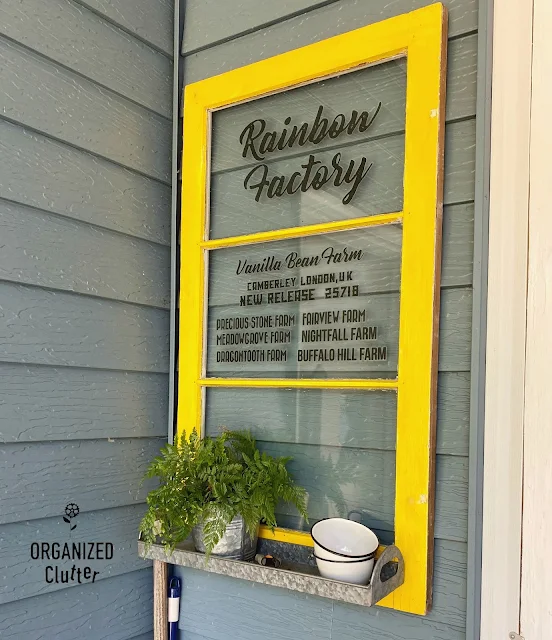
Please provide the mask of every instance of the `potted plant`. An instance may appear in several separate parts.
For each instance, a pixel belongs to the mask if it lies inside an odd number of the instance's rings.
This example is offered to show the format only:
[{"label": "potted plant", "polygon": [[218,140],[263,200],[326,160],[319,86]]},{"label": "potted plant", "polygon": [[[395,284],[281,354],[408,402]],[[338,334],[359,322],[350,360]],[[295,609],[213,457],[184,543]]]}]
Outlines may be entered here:
[{"label": "potted plant", "polygon": [[277,525],[275,511],[280,500],[293,504],[302,516],[307,519],[305,490],[294,483],[285,467],[291,458],[284,457],[276,458],[258,450],[255,439],[247,432],[224,431],[216,438],[202,438],[194,431],[188,440],[184,438],[177,439],[174,445],[167,444],[150,464],[145,478],[159,478],[160,486],[150,492],[147,498],[148,509],[140,525],[141,538],[147,546],[158,540],[170,551],[192,533],[197,550],[205,552],[208,558],[211,553],[239,559],[252,559],[255,553],[258,529],[260,521],[273,528]]}]

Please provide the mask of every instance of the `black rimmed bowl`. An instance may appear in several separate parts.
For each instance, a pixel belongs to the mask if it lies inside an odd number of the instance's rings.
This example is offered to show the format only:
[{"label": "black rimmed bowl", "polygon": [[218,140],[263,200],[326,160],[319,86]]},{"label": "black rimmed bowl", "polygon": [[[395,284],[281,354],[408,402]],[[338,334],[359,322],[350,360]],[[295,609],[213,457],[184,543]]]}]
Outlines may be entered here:
[{"label": "black rimmed bowl", "polygon": [[311,534],[314,544],[314,554],[320,574],[324,577],[356,584],[367,584],[372,573],[375,560],[375,554],[379,543],[376,535],[367,527],[355,521],[342,518],[326,518],[312,525]]},{"label": "black rimmed bowl", "polygon": [[346,561],[368,559],[373,558],[379,544],[377,536],[367,527],[355,521],[342,518],[326,518],[315,523],[310,530],[314,543],[315,555],[324,560]]},{"label": "black rimmed bowl", "polygon": [[331,560],[318,557],[315,552],[314,555],[320,575],[325,578],[353,584],[364,585],[368,583],[373,572],[375,553],[365,558],[353,560],[351,559]]}]

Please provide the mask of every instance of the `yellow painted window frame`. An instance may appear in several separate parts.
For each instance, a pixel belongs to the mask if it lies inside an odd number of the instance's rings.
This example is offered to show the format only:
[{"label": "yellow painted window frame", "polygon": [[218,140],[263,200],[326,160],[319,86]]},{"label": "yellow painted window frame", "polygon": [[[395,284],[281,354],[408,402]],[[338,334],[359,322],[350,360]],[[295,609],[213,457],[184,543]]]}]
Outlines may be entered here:
[{"label": "yellow painted window frame", "polygon": [[[446,10],[440,2],[423,8],[188,85],[184,92],[183,171],[182,196],[177,432],[183,434],[202,429],[204,396],[206,387],[322,388],[372,390],[397,390],[397,413],[395,539],[405,558],[405,584],[379,604],[415,614],[426,614],[431,598],[433,546],[433,517],[437,357],[440,269],[446,49]],[[401,56],[407,56],[407,73],[403,212],[398,212],[212,240],[208,239],[207,221],[211,111]],[[403,224],[399,336],[398,379],[330,379],[237,379],[207,378],[205,374],[205,295],[206,261],[208,250],[398,222]],[[261,535],[299,544],[311,544],[308,533],[280,529],[274,533],[264,530]]]}]

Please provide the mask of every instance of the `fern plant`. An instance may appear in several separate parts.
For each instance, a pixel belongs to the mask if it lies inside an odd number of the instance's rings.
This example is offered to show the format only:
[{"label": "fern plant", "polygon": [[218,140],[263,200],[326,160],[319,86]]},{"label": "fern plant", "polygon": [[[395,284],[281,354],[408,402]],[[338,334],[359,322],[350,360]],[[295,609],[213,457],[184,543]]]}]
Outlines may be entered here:
[{"label": "fern plant", "polygon": [[275,511],[280,500],[293,504],[303,518],[308,519],[306,508],[306,491],[294,483],[285,466],[292,459],[288,457],[276,458],[260,452],[252,435],[244,431],[223,431],[218,437],[201,439],[194,430],[188,441],[184,438],[177,439],[173,445],[167,444],[149,466],[144,478],[158,478],[160,486],[149,493],[147,499],[148,509],[140,525],[141,538],[147,546],[159,539],[169,552],[180,542],[187,538],[196,524],[203,522],[204,538],[207,558],[226,531],[227,525],[238,515],[242,515],[248,534],[255,536],[260,521],[273,528],[277,525]]}]

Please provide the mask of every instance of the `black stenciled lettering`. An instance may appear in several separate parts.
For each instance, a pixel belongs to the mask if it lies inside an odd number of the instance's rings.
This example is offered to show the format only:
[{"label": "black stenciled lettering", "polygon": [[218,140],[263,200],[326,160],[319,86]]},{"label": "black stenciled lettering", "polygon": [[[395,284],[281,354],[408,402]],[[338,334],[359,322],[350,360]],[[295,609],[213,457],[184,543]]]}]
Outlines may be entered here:
[{"label": "black stenciled lettering", "polygon": [[355,348],[342,348],[338,350],[337,355],[337,359],[343,361],[355,361],[357,360]]},{"label": "black stenciled lettering", "polygon": [[305,170],[304,176],[301,185],[301,191],[306,192],[311,185],[309,183],[311,175],[311,172],[315,165],[322,163],[316,160],[314,155],[310,154],[307,163],[301,165]]},{"label": "black stenciled lettering", "polygon": [[291,269],[301,267],[310,267],[318,265],[320,258],[319,256],[302,257],[296,252],[292,252],[287,255],[284,261],[288,269]]},{"label": "black stenciled lettering", "polygon": [[263,154],[263,160],[266,153],[271,153],[277,148],[276,137],[277,136],[276,132],[268,132],[264,134],[264,135],[260,143],[259,148],[260,153]]},{"label": "black stenciled lettering", "polygon": [[334,361],[336,357],[336,350],[332,348],[328,349],[298,349],[297,354],[297,360],[300,362],[321,362]]},{"label": "black stenciled lettering", "polygon": [[332,161],[332,166],[334,169],[333,175],[335,175],[334,180],[334,186],[341,186],[343,179],[342,177],[343,169],[341,165],[341,153],[338,152],[333,156]]},{"label": "black stenciled lettering", "polygon": [[283,196],[286,191],[285,180],[285,176],[275,176],[270,182],[267,192],[267,197],[271,199],[275,197],[275,196],[279,197]]},{"label": "black stenciled lettering", "polygon": [[387,346],[376,346],[372,347],[359,347],[359,360],[378,361],[387,361],[388,355]]},{"label": "black stenciled lettering", "polygon": [[[244,180],[244,189],[257,190],[257,192],[254,199],[258,202],[262,195],[264,188],[271,183],[267,180],[268,170],[268,166],[265,164],[260,164],[252,169],[247,175]],[[249,185],[251,180],[255,174],[261,174],[260,180],[257,183]]]},{"label": "black stenciled lettering", "polygon": [[329,171],[326,166],[322,165],[322,166],[318,168],[312,180],[311,184],[313,189],[318,190],[329,180]]},{"label": "black stenciled lettering", "polygon": [[327,133],[328,127],[328,120],[322,117],[323,110],[323,106],[320,106],[317,111],[308,140],[314,144],[320,143],[325,137]]},{"label": "black stenciled lettering", "polygon": [[348,183],[353,183],[352,187],[342,199],[342,204],[349,204],[354,197],[361,183],[372,167],[374,163],[370,163],[365,169],[367,162],[366,156],[360,160],[360,164],[355,170],[355,162],[350,160],[349,166],[344,177],[344,181]]},{"label": "black stenciled lettering", "polygon": [[[288,131],[287,128],[284,128],[281,133],[277,144],[277,149],[282,151],[285,147],[287,143],[286,144],[286,139]],[[291,118],[287,117],[284,121],[284,123],[287,127],[291,122]]]},{"label": "black stenciled lettering", "polygon": [[346,120],[344,114],[338,114],[330,126],[328,130],[328,136],[332,139],[336,138],[345,130],[346,126]]},{"label": "black stenciled lettering", "polygon": [[273,254],[264,258],[259,262],[250,263],[247,259],[241,260],[238,261],[238,265],[236,269],[236,275],[240,275],[242,272],[247,274],[256,273],[261,273],[269,271],[277,271],[281,269],[282,264]]},{"label": "black stenciled lettering", "polygon": [[243,146],[242,157],[246,158],[249,152],[255,159],[260,161],[265,159],[256,151],[254,141],[261,136],[266,126],[266,120],[258,119],[251,122],[245,127],[240,135],[239,141]]},{"label": "black stenciled lettering", "polygon": [[365,322],[367,318],[366,311],[365,309],[345,309],[341,311],[342,316],[340,320],[344,323],[356,323]]},{"label": "black stenciled lettering", "polygon": [[286,117],[284,121],[285,127],[280,131],[267,131],[267,122],[263,119],[256,119],[247,124],[240,134],[239,141],[243,145],[242,154],[244,158],[250,155],[257,160],[261,161],[265,159],[265,154],[271,153],[296,146],[303,146],[308,142],[314,145],[320,144],[327,137],[334,139],[345,133],[350,136],[356,132],[363,133],[373,124],[383,105],[380,101],[372,114],[370,110],[359,112],[354,109],[348,119],[343,113],[336,114],[332,120],[325,116],[323,104],[318,107],[312,123],[304,122],[294,125],[291,129],[287,129],[293,120],[290,116]]},{"label": "black stenciled lettering", "polygon": [[286,146],[290,148],[294,146],[297,141],[298,146],[303,146],[307,143],[308,139],[308,128],[309,128],[307,123],[303,123],[300,127],[294,126],[293,128]]},{"label": "black stenciled lettering", "polygon": [[[267,122],[263,118],[255,119],[245,126],[240,135],[239,140],[242,147],[242,158],[250,157],[260,162],[264,161],[267,155],[288,148],[301,147],[307,144],[317,145],[327,138],[334,140],[343,134],[350,135],[364,132],[373,124],[381,109],[383,103],[379,102],[375,109],[360,112],[353,110],[348,118],[342,113],[336,114],[332,119],[324,115],[324,107],[319,105],[312,123],[304,122],[291,126],[292,118],[288,116],[284,121],[285,126],[280,131],[267,129]],[[260,202],[263,195],[269,199],[304,192],[311,188],[317,191],[328,183],[340,188],[344,183],[352,186],[341,200],[344,205],[349,204],[355,196],[362,182],[373,166],[366,157],[355,160],[350,160],[345,169],[340,152],[333,156],[330,166],[325,165],[312,154],[301,167],[302,171],[294,171],[289,178],[283,175],[269,175],[269,166],[263,163],[252,168],[247,174],[244,180],[244,189],[254,191],[255,201]]]},{"label": "black stenciled lettering", "polygon": [[357,111],[353,111],[351,117],[347,130],[349,135],[353,134],[358,125],[358,131],[361,133],[365,132],[373,123],[381,108],[382,104],[380,101],[372,116],[369,115],[370,112],[364,111],[359,115]]},{"label": "black stenciled lettering", "polygon": [[295,180],[301,177],[301,173],[299,172],[294,172],[290,178],[288,182],[288,184],[286,188],[286,192],[290,195],[291,195],[298,192],[301,188],[301,183],[298,184],[300,185],[295,186]]},{"label": "black stenciled lettering", "polygon": [[241,295],[240,298],[240,306],[252,306],[261,305],[263,302],[263,293],[259,294]]},{"label": "black stenciled lettering", "polygon": [[346,247],[345,247],[340,251],[336,251],[332,246],[328,246],[321,254],[322,259],[325,260],[328,265],[343,262],[349,262],[355,260],[361,260],[363,255],[363,251],[359,249],[357,250],[352,250]]},{"label": "black stenciled lettering", "polygon": [[307,161],[300,165],[303,171],[296,171],[288,178],[283,175],[270,176],[268,164],[260,164],[250,170],[244,180],[244,189],[255,192],[255,201],[259,202],[263,196],[269,199],[295,194],[299,191],[306,192],[311,188],[318,190],[328,183],[338,187],[345,183],[353,185],[342,199],[343,204],[350,203],[362,182],[372,167],[374,163],[367,164],[367,157],[362,157],[360,161],[350,160],[345,170],[341,163],[341,153],[337,152],[333,157],[330,166],[326,166],[311,153]]}]

